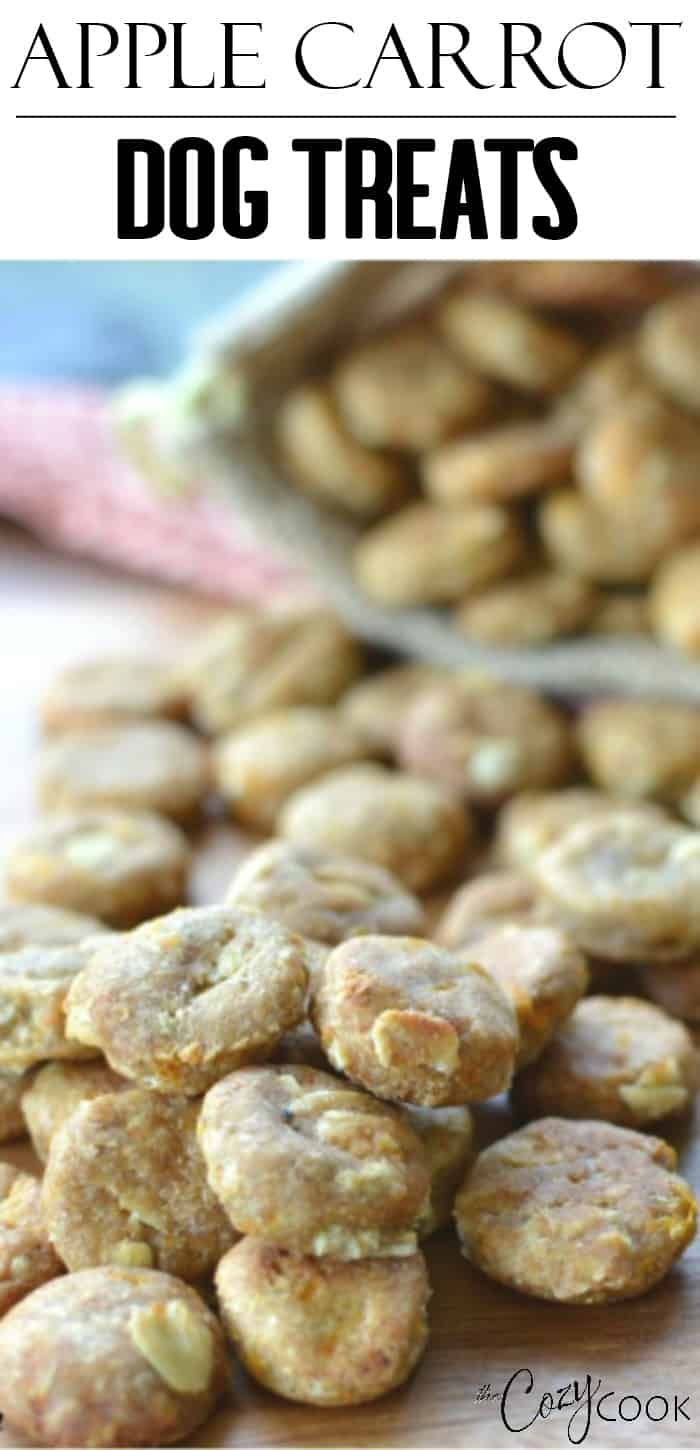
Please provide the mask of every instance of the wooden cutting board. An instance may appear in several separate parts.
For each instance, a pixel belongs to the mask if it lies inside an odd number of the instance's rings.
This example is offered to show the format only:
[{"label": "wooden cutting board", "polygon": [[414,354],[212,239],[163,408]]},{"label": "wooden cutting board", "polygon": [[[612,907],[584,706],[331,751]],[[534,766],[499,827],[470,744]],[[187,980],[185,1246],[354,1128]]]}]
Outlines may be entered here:
[{"label": "wooden cutting board", "polygon": [[[528,1450],[582,1443],[591,1447],[687,1447],[700,1445],[700,1242],[696,1242],[666,1281],[643,1299],[607,1308],[569,1309],[526,1299],[486,1280],[460,1257],[454,1236],[447,1231],[433,1238],[426,1248],[433,1287],[431,1342],[420,1368],[406,1387],[382,1401],[352,1410],[327,1411],[291,1405],[264,1392],[236,1370],[231,1400],[190,1444],[198,1446],[347,1446],[524,1447]],[[51,675],[67,661],[112,649],[176,649],[185,635],[204,624],[215,607],[136,580],[52,556],[11,528],[0,525],[0,614],[3,674],[0,695],[0,756],[4,778],[0,794],[0,850],[33,819],[32,758],[36,743],[36,703]],[[218,900],[248,842],[227,823],[213,823],[201,834],[194,885],[196,901]],[[668,1134],[681,1153],[682,1170],[700,1192],[700,1110]],[[508,1106],[499,1102],[477,1113],[482,1142],[508,1130]],[[0,1450],[28,1444],[6,1422],[0,1429]],[[31,1159],[26,1146],[0,1150],[0,1157],[19,1162]],[[587,1434],[587,1377],[595,1403],[607,1420],[593,1410]],[[583,1399],[572,1421],[574,1380]],[[500,1394],[517,1373],[503,1405]],[[2,1368],[0,1364],[0,1408],[2,1412]]]}]

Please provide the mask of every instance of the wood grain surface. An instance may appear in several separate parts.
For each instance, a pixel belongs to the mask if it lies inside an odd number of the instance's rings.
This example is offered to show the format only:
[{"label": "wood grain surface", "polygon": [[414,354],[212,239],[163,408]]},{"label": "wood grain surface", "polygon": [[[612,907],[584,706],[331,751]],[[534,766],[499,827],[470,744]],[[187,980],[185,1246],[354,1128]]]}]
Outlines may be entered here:
[{"label": "wood grain surface", "polygon": [[[697,1241],[664,1283],[641,1300],[605,1308],[571,1309],[528,1300],[491,1283],[463,1262],[452,1234],[445,1231],[426,1246],[433,1288],[430,1346],[410,1384],[384,1400],[353,1410],[324,1411],[288,1404],[260,1390],[240,1372],[235,1373],[232,1399],[191,1443],[200,1446],[323,1446],[548,1447],[584,1444],[593,1447],[687,1447],[700,1445],[700,1245]],[[0,619],[2,637],[0,849],[32,820],[32,757],[36,742],[36,702],[51,675],[66,661],[114,648],[177,648],[179,641],[205,622],[214,606],[180,597],[171,591],[50,555],[8,526],[0,526]],[[246,845],[245,838],[226,823],[214,822],[201,833],[193,895],[198,902],[218,899]],[[668,1134],[680,1151],[682,1170],[700,1190],[700,1112]],[[483,1142],[509,1128],[508,1107],[500,1102],[477,1112]],[[0,1450],[27,1444],[6,1422],[0,1429]],[[2,1149],[4,1158],[28,1161],[26,1147]],[[571,1401],[576,1380],[582,1406],[572,1421]],[[589,1377],[595,1406],[588,1425],[586,1385]],[[514,1382],[503,1408],[500,1396],[510,1377],[525,1370]],[[2,1368],[0,1364],[0,1412],[2,1408]]]}]

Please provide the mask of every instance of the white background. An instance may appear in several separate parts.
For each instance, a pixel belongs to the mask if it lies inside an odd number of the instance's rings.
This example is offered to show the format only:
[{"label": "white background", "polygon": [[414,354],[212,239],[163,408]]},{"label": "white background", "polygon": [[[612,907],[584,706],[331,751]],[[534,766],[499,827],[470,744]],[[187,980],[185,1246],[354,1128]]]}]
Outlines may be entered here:
[{"label": "white background", "polygon": [[[0,26],[0,123],[2,127],[2,217],[0,255],[4,258],[244,258],[470,256],[700,257],[700,193],[697,152],[700,129],[700,18],[688,0],[540,3],[514,9],[505,2],[435,5],[422,0],[396,5],[352,0],[249,0],[245,7],[217,0],[148,0],[78,8],[72,0],[49,0],[6,8]],[[304,135],[438,138],[438,156],[421,158],[418,169],[432,196],[417,206],[417,220],[439,224],[444,183],[453,137],[473,136],[479,150],[484,137],[563,135],[577,143],[580,158],[561,167],[562,177],[574,196],[579,216],[578,231],[565,243],[542,242],[531,233],[531,213],[552,210],[538,183],[523,169],[520,239],[499,241],[498,158],[482,158],[482,181],[490,233],[488,242],[472,242],[467,231],[452,243],[383,241],[345,241],[341,158],[332,158],[328,240],[308,241],[305,158],[291,154],[290,138]],[[249,242],[234,241],[219,227],[207,241],[182,241],[166,231],[155,240],[120,242],[116,226],[116,138],[145,135],[166,145],[185,134],[204,136],[220,147],[231,135],[255,134],[268,144],[270,160],[250,171],[250,185],[264,184],[270,193],[270,222],[265,236]],[[501,21],[526,19],[542,27],[542,64],[556,74],[556,51],[567,30],[583,21],[606,20],[629,37],[629,64],[617,83],[601,90],[544,90],[521,64],[517,90],[501,90]],[[478,75],[496,83],[492,90],[476,91],[448,66],[445,89],[412,91],[398,62],[383,64],[372,89],[324,91],[307,87],[294,69],[294,48],[304,29],[318,21],[346,20],[356,32],[327,31],[308,54],[330,78],[368,77],[391,22],[395,21],[425,86],[430,80],[429,21],[440,18],[467,24],[473,36],[466,58]],[[223,76],[223,21],[263,21],[263,32],[240,29],[241,49],[259,50],[261,57],[237,62],[241,89],[171,90],[171,57],[144,62],[141,90],[126,90],[126,20],[155,22],[186,21],[185,77],[194,81]],[[116,54],[94,64],[94,89],[58,90],[48,63],[31,63],[20,90],[12,88],[39,21],[44,22],[69,80],[79,82],[78,20],[108,21],[121,32]],[[648,35],[629,29],[629,20],[683,20],[683,30],[664,34],[665,90],[648,90]],[[600,39],[598,46],[571,48],[572,61],[586,66],[586,75],[609,73],[614,50]],[[602,113],[674,113],[675,120],[600,120]],[[136,113],[175,113],[188,119],[134,119]],[[17,119],[17,113],[60,114],[57,120]],[[314,114],[315,120],[263,119],[278,116]],[[520,113],[535,113],[548,119],[512,120]],[[411,120],[374,119],[377,115],[410,116]],[[353,120],[323,119],[351,111]],[[265,89],[241,88],[265,78]],[[586,119],[552,119],[575,112]],[[193,119],[205,111],[218,119]]]}]

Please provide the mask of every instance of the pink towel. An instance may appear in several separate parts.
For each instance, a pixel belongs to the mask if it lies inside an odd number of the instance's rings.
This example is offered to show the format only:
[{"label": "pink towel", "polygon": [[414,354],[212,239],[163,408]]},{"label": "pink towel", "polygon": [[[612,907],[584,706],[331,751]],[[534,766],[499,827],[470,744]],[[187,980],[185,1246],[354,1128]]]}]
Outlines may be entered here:
[{"label": "pink towel", "polygon": [[82,387],[44,388],[27,386],[0,389],[0,513],[25,525],[51,546],[124,567],[128,570],[189,586],[197,591],[229,599],[258,601],[303,585],[303,577],[270,555],[245,533],[226,503],[200,491],[183,500],[172,501],[157,494],[119,454],[110,425],[106,396],[101,390]]}]

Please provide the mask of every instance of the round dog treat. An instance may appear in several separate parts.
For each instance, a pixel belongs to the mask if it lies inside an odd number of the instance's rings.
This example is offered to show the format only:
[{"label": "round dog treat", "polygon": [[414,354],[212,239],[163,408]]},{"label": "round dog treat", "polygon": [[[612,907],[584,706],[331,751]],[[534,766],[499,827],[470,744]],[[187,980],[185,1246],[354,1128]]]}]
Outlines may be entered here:
[{"label": "round dog treat", "polygon": [[569,331],[548,321],[505,297],[465,290],[450,295],[440,310],[439,317],[446,337],[466,362],[487,376],[528,394],[547,395],[558,391],[581,365],[585,356],[585,347],[581,340]]},{"label": "round dog treat", "polygon": [[321,502],[335,507],[360,518],[371,518],[399,504],[409,488],[405,469],[400,460],[367,447],[345,427],[332,392],[321,385],[305,384],[288,395],[282,404],[278,417],[278,440],[283,461],[299,488]]},{"label": "round dog treat", "polygon": [[488,1276],[510,1287],[542,1299],[581,1304],[605,1303],[640,1296],[661,1280],[695,1235],[698,1206],[688,1185],[672,1171],[676,1163],[676,1152],[662,1140],[610,1124],[592,1121],[577,1122],[553,1117],[541,1119],[503,1138],[481,1153],[457,1198],[455,1216],[464,1254]]},{"label": "round dog treat", "polygon": [[43,1065],[32,1078],[22,1097],[22,1113],[37,1156],[45,1162],[48,1157],[51,1141],[58,1130],[82,1102],[123,1090],[132,1085],[116,1074],[101,1060],[87,1062],[50,1062]]},{"label": "round dog treat", "polygon": [[689,705],[658,700],[634,700],[621,698],[592,703],[583,713],[578,723],[578,741],[588,773],[600,788],[635,799],[653,799],[674,803],[700,773],[700,711]]},{"label": "round dog treat", "polygon": [[416,1223],[419,1240],[427,1238],[450,1222],[456,1193],[475,1151],[475,1139],[473,1118],[469,1108],[465,1105],[433,1109],[405,1106],[402,1111],[411,1127],[423,1143],[431,1175],[429,1201]]},{"label": "round dog treat", "polygon": [[675,965],[649,966],[643,968],[641,974],[642,988],[649,998],[673,1017],[682,1019],[692,1024],[700,1024],[700,955],[696,955],[688,960]]},{"label": "round dog treat", "polygon": [[649,311],[642,324],[640,340],[641,354],[650,373],[663,390],[676,402],[692,411],[700,411],[700,289],[678,293]]},{"label": "round dog treat", "polygon": [[422,473],[426,491],[435,502],[450,505],[483,502],[503,502],[534,493],[563,481],[570,472],[574,450],[573,434],[567,420],[529,419],[499,425],[476,435],[446,443],[427,456],[423,464]]},{"label": "round dog treat", "polygon": [[563,931],[551,926],[522,925],[507,923],[469,945],[469,956],[490,974],[511,1002],[516,1015],[519,1032],[519,1044],[516,1059],[516,1072],[539,1058],[546,1045],[569,1016],[588,988],[589,976],[586,961]]},{"label": "round dog treat", "polygon": [[30,1080],[29,1074],[0,1071],[0,1143],[5,1143],[25,1136],[27,1130],[22,1110],[22,1098]]},{"label": "round dog treat", "polygon": [[511,1002],[489,974],[464,953],[454,954],[418,938],[369,936],[345,942],[331,952],[312,1002],[312,1017],[330,1064],[380,1097],[428,1107],[448,1106],[484,1100],[505,1090],[511,1082],[517,1046],[517,1026]]},{"label": "round dog treat", "polygon": [[456,612],[455,621],[460,631],[469,638],[485,644],[523,646],[533,646],[576,633],[585,627],[593,614],[598,596],[592,584],[581,577],[553,570],[537,572],[512,581],[493,586],[465,602]]},{"label": "round dog treat", "polygon": [[178,719],[186,712],[186,697],[169,666],[159,661],[143,656],[114,656],[69,667],[56,679],[42,702],[41,713],[44,726],[50,732],[69,730],[81,731],[96,725],[127,723],[158,717]]},{"label": "round dog treat", "polygon": [[335,945],[349,937],[371,933],[394,935],[419,934],[425,926],[425,914],[421,903],[391,874],[373,863],[282,841],[271,841],[252,853],[239,868],[227,895],[227,902],[235,906],[261,911],[291,930],[314,941]]},{"label": "round dog treat", "polygon": [[217,1268],[216,1282],[222,1322],[248,1372],[269,1390],[288,1399],[314,1405],[347,1406],[373,1400],[402,1384],[418,1362],[428,1339],[427,1305],[430,1293],[426,1264],[420,1252],[401,1259],[370,1259],[352,1263],[295,1254],[250,1236],[228,1253]]},{"label": "round dog treat", "polygon": [[662,563],[654,579],[650,595],[649,610],[652,629],[662,641],[692,656],[700,656],[700,591],[698,587],[700,576],[700,544],[694,544],[679,550]]},{"label": "round dog treat", "polygon": [[545,497],[538,510],[538,525],[546,550],[560,569],[599,583],[624,585],[644,582],[650,577],[662,555],[673,541],[666,526],[654,515],[631,508],[631,519],[625,527],[613,522],[608,513],[575,488],[562,488]]},{"label": "round dog treat", "polygon": [[532,787],[552,785],[565,778],[573,763],[570,731],[564,716],[552,705],[527,690],[494,682],[462,679],[436,687],[418,698],[407,712],[399,743],[399,757],[403,767],[441,780],[454,791],[479,804],[496,805],[512,793]]},{"label": "round dog treat", "polygon": [[214,755],[215,778],[219,789],[237,818],[249,828],[264,832],[273,830],[279,812],[285,801],[295,790],[335,769],[366,759],[370,752],[366,741],[338,712],[328,708],[298,706],[260,717],[226,736],[218,743]]},{"label": "round dog treat", "polygon": [[539,855],[561,838],[571,827],[597,820],[632,816],[653,826],[666,821],[667,817],[661,807],[645,802],[632,802],[586,787],[572,787],[566,790],[547,792],[525,792],[506,802],[499,813],[495,845],[498,859],[511,867],[528,870]]},{"label": "round dog treat", "polygon": [[649,633],[651,625],[649,602],[646,594],[626,591],[610,591],[600,596],[593,615],[588,624],[588,632],[601,635],[645,635]]},{"label": "round dog treat", "polygon": [[71,945],[53,946],[29,946],[0,954],[0,1070],[19,1073],[46,1059],[81,1059],[95,1056],[94,1051],[73,1038],[66,1027],[65,1004],[69,988],[103,938],[96,934]]},{"label": "round dog treat", "polygon": [[357,766],[335,773],[291,796],[280,817],[281,834],[296,844],[318,851],[356,857],[380,866],[396,875],[410,890],[424,891],[450,875],[457,868],[474,833],[472,818],[443,785],[404,773],[393,773],[379,766]]},{"label": "round dog treat", "polygon": [[653,824],[643,818],[623,814],[573,827],[532,863],[534,879],[560,923],[584,950],[608,960],[634,963],[672,961],[687,957],[700,943],[700,834],[669,822]]},{"label": "round dog treat", "polygon": [[449,950],[469,947],[496,928],[505,925],[532,925],[541,921],[541,907],[530,877],[523,871],[497,871],[483,874],[466,883],[452,898],[438,924],[435,934],[438,943]]},{"label": "round dog treat", "polygon": [[52,1139],[43,1190],[44,1214],[52,1242],[70,1271],[104,1264],[162,1269],[186,1280],[196,1280],[211,1271],[235,1237],[227,1217],[207,1183],[205,1168],[195,1133],[200,1104],[181,1097],[168,1097],[138,1088],[81,1102]]},{"label": "round dog treat", "polygon": [[347,426],[354,435],[370,447],[421,453],[461,429],[481,425],[493,409],[495,391],[481,376],[466,371],[429,327],[416,323],[366,343],[354,349],[337,367],[334,380],[335,395]]},{"label": "round dog treat", "polygon": [[143,1269],[103,1267],[68,1275],[42,1287],[16,1307],[0,1324],[0,1356],[3,1366],[3,1407],[8,1420],[37,1443],[49,1446],[119,1447],[169,1445],[184,1438],[205,1421],[227,1388],[229,1372],[224,1335],[218,1322],[195,1290],[169,1275]]},{"label": "round dog treat", "polygon": [[199,726],[211,734],[223,734],[264,713],[293,706],[332,704],[362,671],[362,651],[333,613],[321,608],[292,608],[241,614],[227,621],[200,644],[199,667],[192,660],[189,667],[194,683],[193,713]]},{"label": "round dog treat", "polygon": [[390,607],[451,603],[467,593],[504,576],[520,563],[526,551],[524,534],[517,520],[504,508],[495,504],[472,505],[445,509],[424,501],[406,507],[369,530],[354,550],[354,569],[359,584],[373,600]]},{"label": "round dog treat", "polygon": [[649,397],[633,399],[602,415],[586,434],[577,452],[576,471],[578,480],[594,504],[611,514],[625,530],[636,531],[636,519],[649,517],[669,543],[683,541],[690,530],[700,528],[700,424],[661,400]]},{"label": "round dog treat", "polygon": [[406,664],[387,668],[358,681],[342,698],[339,704],[340,711],[367,741],[372,751],[392,756],[407,707],[419,693],[449,677],[449,672],[436,666],[417,664]]},{"label": "round dog treat", "polygon": [[186,822],[196,815],[209,785],[208,752],[193,734],[180,725],[165,720],[138,724],[96,727],[88,732],[66,734],[44,748],[39,761],[38,789],[41,806],[50,811],[66,811],[116,808],[131,811],[151,811]]},{"label": "round dog treat", "polygon": [[569,1118],[602,1119],[625,1126],[640,1128],[686,1109],[700,1082],[700,1061],[688,1029],[654,1005],[632,996],[590,996],[577,1004],[541,1057],[517,1078],[515,1090],[518,1103],[529,1118],[555,1114]]},{"label": "round dog treat", "polygon": [[416,1248],[415,1221],[426,1206],[430,1172],[421,1142],[398,1112],[332,1075],[306,1066],[288,1064],[246,1069],[230,1075],[206,1093],[197,1129],[211,1185],[236,1229],[301,1253],[346,1259],[410,1255]]},{"label": "round dog treat", "polygon": [[3,953],[13,953],[24,947],[57,946],[69,946],[82,941],[86,936],[96,934],[103,930],[102,924],[95,918],[57,907],[40,904],[22,904],[0,903],[0,968]]},{"label": "round dog treat", "polygon": [[[185,900],[191,857],[190,847],[184,834],[172,823],[152,814],[100,809],[58,815],[38,824],[11,850],[6,867],[7,889],[12,896],[29,901],[47,901],[83,912],[89,911],[112,927],[131,927],[145,918],[165,913]],[[100,929],[97,923],[87,923],[80,935]]]},{"label": "round dog treat", "polygon": [[38,1179],[17,1169],[13,1165],[0,1163],[0,1316],[4,1315],[11,1307],[45,1282],[63,1273],[63,1266],[49,1240],[42,1204],[41,1185]]},{"label": "round dog treat", "polygon": [[87,968],[73,986],[66,1005],[68,1031],[81,1041],[101,1050],[115,1071],[157,1091],[197,1095],[230,1070],[268,1057],[284,1032],[303,1018],[308,984],[307,945],[279,924],[256,912],[214,906],[178,911],[143,926],[94,953]]}]

